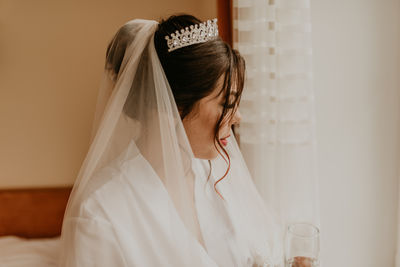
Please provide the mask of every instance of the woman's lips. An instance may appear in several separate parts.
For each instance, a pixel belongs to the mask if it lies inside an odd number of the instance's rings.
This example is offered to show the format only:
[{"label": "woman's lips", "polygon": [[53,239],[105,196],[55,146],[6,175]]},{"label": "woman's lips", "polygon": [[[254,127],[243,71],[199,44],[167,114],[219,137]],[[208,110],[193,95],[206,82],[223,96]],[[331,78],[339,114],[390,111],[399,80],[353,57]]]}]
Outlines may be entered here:
[{"label": "woman's lips", "polygon": [[223,144],[221,145],[227,146],[228,142],[227,138],[228,138],[231,136],[229,135],[225,137],[220,139],[220,142]]}]

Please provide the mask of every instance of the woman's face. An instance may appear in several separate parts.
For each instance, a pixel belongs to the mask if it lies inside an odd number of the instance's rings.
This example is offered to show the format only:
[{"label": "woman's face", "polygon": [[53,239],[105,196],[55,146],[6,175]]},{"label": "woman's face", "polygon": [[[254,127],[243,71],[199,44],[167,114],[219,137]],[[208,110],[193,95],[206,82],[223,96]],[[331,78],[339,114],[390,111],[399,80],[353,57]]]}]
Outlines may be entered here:
[{"label": "woman's face", "polygon": [[[211,94],[197,102],[193,109],[183,120],[183,124],[195,157],[203,159],[213,159],[218,156],[218,152],[216,146],[218,147],[214,138],[215,132],[215,127],[223,111],[223,107],[225,100],[224,92],[219,94],[224,81],[224,74],[217,80],[217,85]],[[218,134],[218,138],[221,144],[225,146],[227,145],[227,139],[230,135],[231,126],[240,122],[240,114],[237,108],[233,117],[231,114],[234,110],[232,107],[228,112],[222,122]],[[232,87],[231,95],[233,101],[235,98],[236,89]]]}]

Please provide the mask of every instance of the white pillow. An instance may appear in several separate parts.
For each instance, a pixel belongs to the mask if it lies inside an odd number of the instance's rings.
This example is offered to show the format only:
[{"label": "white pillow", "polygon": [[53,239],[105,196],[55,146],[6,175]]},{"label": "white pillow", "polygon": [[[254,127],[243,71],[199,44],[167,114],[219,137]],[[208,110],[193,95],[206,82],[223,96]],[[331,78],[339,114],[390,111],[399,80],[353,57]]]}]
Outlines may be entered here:
[{"label": "white pillow", "polygon": [[51,238],[29,239],[20,238],[15,236],[4,236],[0,238],[0,267],[53,267],[57,266],[57,262],[59,250],[60,237]]}]

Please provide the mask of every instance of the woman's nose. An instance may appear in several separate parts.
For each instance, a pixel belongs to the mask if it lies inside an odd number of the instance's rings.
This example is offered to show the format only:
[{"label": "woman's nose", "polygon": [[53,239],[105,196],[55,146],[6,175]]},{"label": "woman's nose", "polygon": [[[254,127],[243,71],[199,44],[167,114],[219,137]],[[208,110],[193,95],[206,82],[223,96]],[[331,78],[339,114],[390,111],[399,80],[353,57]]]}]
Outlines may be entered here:
[{"label": "woman's nose", "polygon": [[241,118],[241,114],[239,110],[240,109],[237,109],[232,120],[232,124],[239,124],[241,120],[242,116]]}]

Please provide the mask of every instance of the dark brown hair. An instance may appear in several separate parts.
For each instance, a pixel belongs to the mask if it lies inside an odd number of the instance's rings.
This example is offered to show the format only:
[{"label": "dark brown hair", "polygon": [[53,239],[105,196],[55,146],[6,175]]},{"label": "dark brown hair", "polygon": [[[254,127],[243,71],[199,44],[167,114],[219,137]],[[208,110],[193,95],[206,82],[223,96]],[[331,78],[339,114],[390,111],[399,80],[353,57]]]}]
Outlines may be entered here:
[{"label": "dark brown hair", "polygon": [[[237,50],[233,49],[219,37],[209,41],[184,47],[168,52],[167,42],[165,36],[195,24],[202,23],[199,19],[190,15],[182,14],[184,15],[174,15],[160,22],[158,28],[155,33],[154,42],[157,53],[169,83],[182,119],[184,119],[193,109],[196,103],[201,99],[211,94],[215,88],[218,79],[224,74],[224,82],[219,93],[223,93],[225,97],[223,111],[215,127],[214,136],[216,149],[228,164],[228,168],[224,176],[217,181],[214,186],[225,177],[229,171],[230,165],[230,159],[227,152],[220,143],[218,133],[223,121],[226,119],[231,120],[226,115],[233,116],[239,103],[244,84],[245,66],[245,62]],[[236,92],[233,102],[231,95],[232,86],[236,87]],[[226,157],[221,154],[221,149]]]}]

